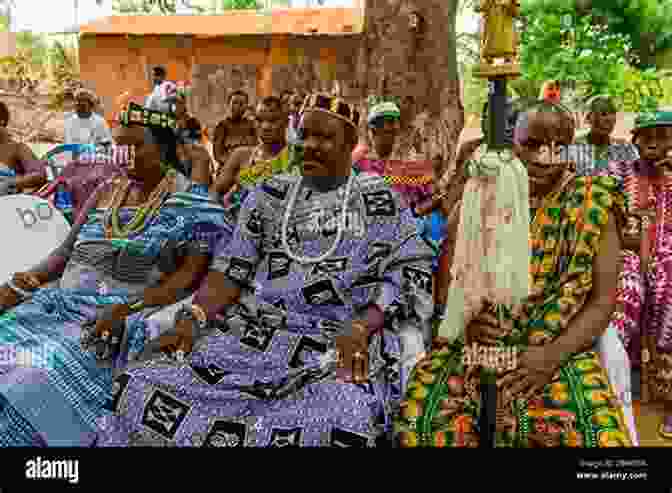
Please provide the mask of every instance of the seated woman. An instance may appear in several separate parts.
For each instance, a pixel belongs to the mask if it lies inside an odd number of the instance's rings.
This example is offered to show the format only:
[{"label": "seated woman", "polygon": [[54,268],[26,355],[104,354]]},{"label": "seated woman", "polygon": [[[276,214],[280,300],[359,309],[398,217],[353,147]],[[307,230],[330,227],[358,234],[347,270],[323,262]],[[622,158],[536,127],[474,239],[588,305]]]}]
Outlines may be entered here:
[{"label": "seated woman", "polygon": [[47,176],[45,163],[38,161],[35,155],[27,145],[14,141],[7,128],[10,117],[9,109],[5,103],[0,102],[0,197],[9,194],[38,188],[46,182]]},{"label": "seated woman", "polygon": [[497,387],[502,399],[499,410],[506,429],[499,429],[497,447],[545,447],[555,446],[588,447],[629,446],[632,442],[622,416],[622,407],[593,348],[596,338],[603,334],[614,309],[613,288],[616,284],[621,265],[617,218],[623,217],[625,200],[617,180],[609,177],[577,177],[567,170],[566,163],[557,164],[556,147],[572,142],[575,127],[571,115],[564,108],[542,101],[522,115],[517,124],[514,150],[527,168],[532,222],[530,229],[530,267],[531,295],[523,304],[512,309],[501,306],[501,320],[489,305],[456,339],[438,340],[432,353],[417,365],[409,385],[397,426],[403,447],[432,446],[476,446],[480,438],[475,432],[480,413],[479,373],[484,361],[463,362],[466,346],[475,343],[517,355],[515,369],[498,369]]},{"label": "seated woman", "polygon": [[289,159],[290,155],[286,139],[288,120],[288,116],[280,99],[271,96],[263,99],[258,106],[256,118],[257,134],[259,138],[259,145],[255,147],[240,147],[234,150],[224,166],[218,173],[218,177],[212,188],[213,193],[226,207],[230,224],[230,234],[236,224],[241,205],[253,187],[274,175],[288,172],[291,164]]},{"label": "seated woman", "polygon": [[[234,236],[217,256],[204,286],[199,290],[191,307],[186,307],[178,314],[174,335],[164,336],[161,346],[176,352],[175,362],[165,358],[151,361],[120,376],[113,404],[114,416],[101,419],[99,444],[106,446],[149,445],[203,446],[368,446],[380,437],[400,396],[400,337],[389,330],[370,335],[367,329],[384,310],[403,319],[420,339],[432,311],[431,251],[417,236],[413,217],[380,177],[351,173],[351,152],[354,147],[359,116],[355,109],[336,98],[313,94],[304,108],[301,127],[304,150],[302,177],[278,175],[251,190],[241,210]],[[336,376],[336,360],[340,360],[344,375]],[[241,297],[241,287],[257,291]],[[377,302],[381,308],[367,308]]]},{"label": "seated woman", "polygon": [[[95,355],[80,348],[83,326],[92,325],[97,335],[108,338],[118,324],[124,321],[128,350],[114,362],[118,368],[143,349],[145,334],[134,326],[147,310],[174,303],[182,297],[207,268],[211,247],[219,240],[224,210],[208,200],[209,162],[194,159],[194,183],[188,193],[174,193],[175,173],[162,167],[159,147],[145,128],[115,128],[117,144],[135,146],[135,160],[129,163],[126,174],[101,185],[78,218],[69,237],[60,248],[29,272],[17,273],[10,284],[0,288],[0,303],[5,311],[0,317],[0,344],[11,357],[0,366],[0,446],[88,446],[93,442],[95,425],[111,395],[113,371],[100,365]],[[57,282],[56,287],[36,288],[52,281]]]}]

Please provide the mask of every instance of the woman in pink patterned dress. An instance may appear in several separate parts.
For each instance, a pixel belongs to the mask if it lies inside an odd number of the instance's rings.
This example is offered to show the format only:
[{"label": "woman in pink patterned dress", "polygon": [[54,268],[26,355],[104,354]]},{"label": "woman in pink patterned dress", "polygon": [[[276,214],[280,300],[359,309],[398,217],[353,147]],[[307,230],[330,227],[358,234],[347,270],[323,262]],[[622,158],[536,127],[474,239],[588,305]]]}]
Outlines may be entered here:
[{"label": "woman in pink patterned dress", "polygon": [[672,376],[670,372],[672,357],[672,307],[669,302],[672,297],[672,235],[672,179],[669,175],[671,161],[668,156],[672,150],[672,112],[660,111],[642,114],[636,120],[632,140],[639,150],[640,158],[633,161],[611,162],[607,172],[623,179],[628,203],[627,226],[623,232],[624,248],[623,252],[624,264],[617,293],[618,307],[611,322],[617,329],[630,356],[633,367],[642,366],[642,398],[665,402],[665,417],[659,429],[661,436],[672,439]]}]

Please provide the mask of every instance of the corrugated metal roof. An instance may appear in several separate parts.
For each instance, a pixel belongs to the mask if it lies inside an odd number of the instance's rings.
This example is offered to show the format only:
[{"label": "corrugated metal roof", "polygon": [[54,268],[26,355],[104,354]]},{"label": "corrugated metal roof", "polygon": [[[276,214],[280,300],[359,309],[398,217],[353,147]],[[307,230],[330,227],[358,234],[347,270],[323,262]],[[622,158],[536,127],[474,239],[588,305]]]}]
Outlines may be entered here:
[{"label": "corrugated metal roof", "polygon": [[205,16],[201,15],[151,16],[112,16],[80,26],[80,35],[191,35],[208,37],[273,34],[306,35],[340,35],[357,34],[362,32],[363,20],[360,10],[351,8],[315,8],[313,9],[275,9],[266,13],[260,13],[256,11],[233,11],[218,15]]}]

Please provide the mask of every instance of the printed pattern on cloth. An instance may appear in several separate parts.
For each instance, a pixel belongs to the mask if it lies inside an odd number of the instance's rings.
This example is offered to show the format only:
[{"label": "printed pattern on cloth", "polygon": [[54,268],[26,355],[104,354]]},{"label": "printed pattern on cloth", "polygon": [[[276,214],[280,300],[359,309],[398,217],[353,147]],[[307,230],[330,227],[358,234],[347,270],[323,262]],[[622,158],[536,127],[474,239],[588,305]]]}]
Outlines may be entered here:
[{"label": "printed pattern on cloth", "polygon": [[[506,309],[504,315],[505,325],[510,327],[508,333],[500,338],[499,345],[523,350],[530,345],[544,345],[554,340],[583,307],[592,289],[593,259],[597,252],[600,236],[609,218],[609,211],[624,213],[624,198],[619,180],[609,177],[577,177],[559,191],[548,196],[532,221],[530,244],[532,251],[530,274],[533,285],[532,297],[522,307],[522,313],[515,317]],[[503,429],[498,438],[498,447],[527,447],[540,437],[545,446],[597,447],[630,445],[631,441],[624,422],[620,406],[596,355],[590,352],[573,355],[541,393],[526,402],[514,401],[503,418]],[[480,402],[480,366],[463,366],[464,341],[459,339],[453,343],[437,348],[415,367],[396,425],[403,447],[459,446],[473,447],[478,445],[477,427]]]},{"label": "printed pattern on cloth", "polygon": [[[186,364],[159,358],[125,372],[112,406],[116,413],[100,421],[99,445],[256,446],[372,446],[390,424],[400,398],[403,362],[401,341],[394,332],[385,330],[371,337],[369,381],[361,385],[338,383],[330,356],[337,335],[350,330],[350,321],[361,316],[369,303],[376,302],[385,308],[395,303],[419,332],[432,312],[431,251],[417,236],[411,213],[401,207],[399,197],[378,177],[360,173],[354,183],[348,207],[350,218],[336,252],[321,263],[302,265],[289,258],[282,246],[280,225],[290,195],[285,192],[300,178],[283,175],[275,176],[251,191],[243,206],[233,236],[217,253],[213,269],[225,273],[228,278],[249,288],[238,305],[229,308],[207,335],[198,339]],[[344,187],[324,193],[301,187],[289,224],[289,244],[293,253],[315,257],[328,249],[333,243],[344,197]],[[322,211],[321,219],[314,221],[314,212]]]},{"label": "printed pattern on cloth", "polygon": [[[89,446],[95,438],[95,423],[103,414],[112,391],[112,370],[99,366],[93,355],[80,349],[81,326],[94,322],[103,306],[129,302],[129,290],[116,287],[111,277],[102,272],[97,274],[95,265],[83,266],[70,261],[63,276],[75,285],[38,289],[30,300],[0,315],[0,345],[13,348],[21,356],[20,360],[5,362],[0,366],[0,404],[0,446]],[[78,236],[76,247],[83,250],[106,243],[114,247],[117,253],[153,259],[155,265],[161,261],[163,247],[182,244],[189,253],[211,253],[221,234],[223,210],[204,196],[193,193],[178,193],[169,198],[145,229],[132,235],[126,240],[106,240],[101,222],[104,210],[91,210]],[[126,320],[130,353],[142,351],[145,341],[143,313],[133,315]],[[130,210],[123,209],[120,220],[123,225],[131,218]],[[86,273],[68,276],[69,271]],[[147,284],[135,284],[141,290]]]}]

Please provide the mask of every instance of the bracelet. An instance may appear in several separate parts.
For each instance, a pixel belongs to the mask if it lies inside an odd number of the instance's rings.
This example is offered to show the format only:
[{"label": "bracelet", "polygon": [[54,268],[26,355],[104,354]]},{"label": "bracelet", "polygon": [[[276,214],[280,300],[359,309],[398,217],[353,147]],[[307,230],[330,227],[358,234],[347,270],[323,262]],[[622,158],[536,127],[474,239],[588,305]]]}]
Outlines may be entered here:
[{"label": "bracelet", "polygon": [[128,305],[130,310],[133,312],[137,312],[142,311],[145,307],[144,300],[140,300],[136,302]]},{"label": "bracelet", "polygon": [[8,287],[23,299],[29,298],[30,297],[30,293],[18,287],[14,282],[10,280],[6,284],[7,288]]}]

